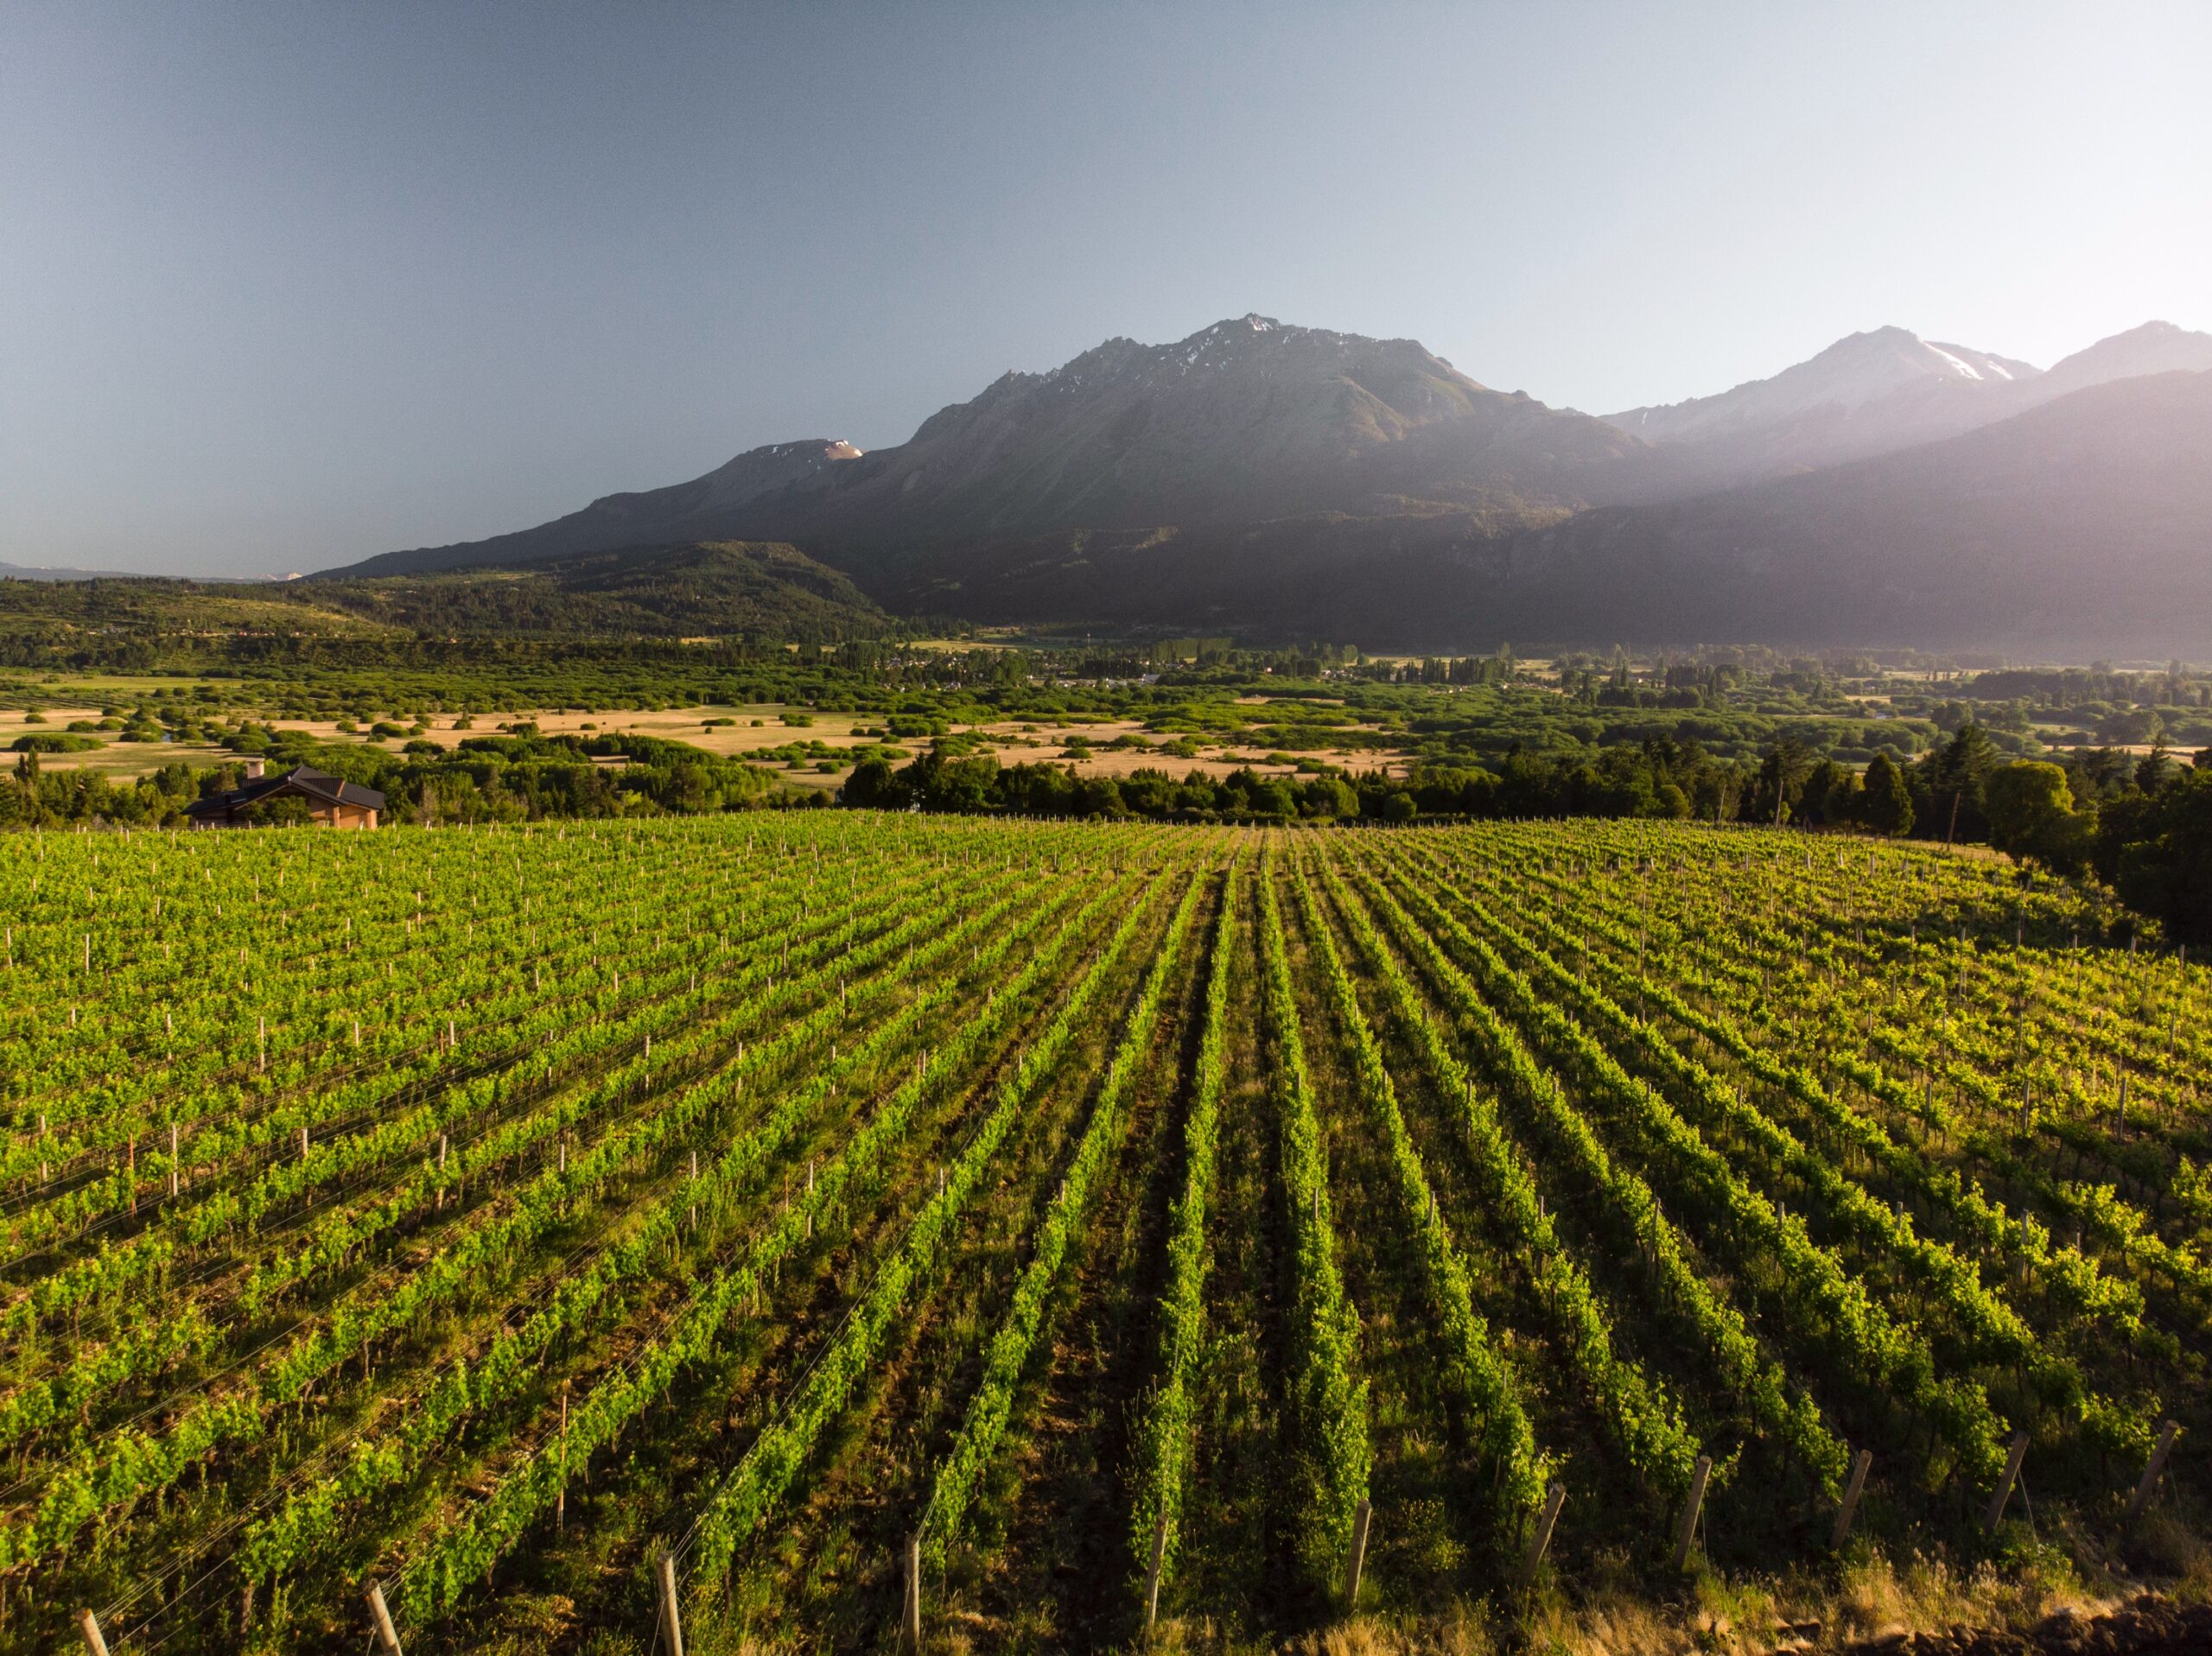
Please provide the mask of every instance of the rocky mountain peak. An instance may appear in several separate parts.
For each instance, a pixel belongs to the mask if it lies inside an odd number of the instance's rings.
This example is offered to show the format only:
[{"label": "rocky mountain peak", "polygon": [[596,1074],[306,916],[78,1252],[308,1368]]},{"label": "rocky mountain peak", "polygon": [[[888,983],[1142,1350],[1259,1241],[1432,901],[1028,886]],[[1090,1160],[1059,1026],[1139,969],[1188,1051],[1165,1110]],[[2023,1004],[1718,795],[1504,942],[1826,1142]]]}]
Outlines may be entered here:
[{"label": "rocky mountain peak", "polygon": [[2048,378],[2052,394],[2114,380],[2163,372],[2212,371],[2212,334],[2184,329],[2164,320],[2152,320],[2097,342],[2054,365]]}]

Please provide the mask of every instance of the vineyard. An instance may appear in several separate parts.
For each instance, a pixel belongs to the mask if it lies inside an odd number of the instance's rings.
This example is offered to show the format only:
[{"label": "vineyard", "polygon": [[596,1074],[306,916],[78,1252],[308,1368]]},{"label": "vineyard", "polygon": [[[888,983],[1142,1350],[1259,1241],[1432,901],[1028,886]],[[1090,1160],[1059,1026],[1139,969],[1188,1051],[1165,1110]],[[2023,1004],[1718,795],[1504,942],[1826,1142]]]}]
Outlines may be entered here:
[{"label": "vineyard", "polygon": [[1275,1643],[1345,1616],[1515,1618],[1601,1580],[1666,1598],[1701,1571],[1752,1574],[1914,1551],[2007,1568],[2045,1553],[2086,1571],[2197,1521],[2212,1491],[2212,973],[2177,951],[2113,941],[2071,890],[1988,858],[1796,833],[1617,822],[1302,833],[842,813],[423,831],[11,834],[1,839],[0,1142],[0,1651],[64,1648],[88,1611],[113,1653],[367,1648],[372,1583],[407,1652],[666,1649],[756,1648],[888,1649],[909,1630],[973,1651],[1134,1646],[1153,1624],[1228,1643]]}]

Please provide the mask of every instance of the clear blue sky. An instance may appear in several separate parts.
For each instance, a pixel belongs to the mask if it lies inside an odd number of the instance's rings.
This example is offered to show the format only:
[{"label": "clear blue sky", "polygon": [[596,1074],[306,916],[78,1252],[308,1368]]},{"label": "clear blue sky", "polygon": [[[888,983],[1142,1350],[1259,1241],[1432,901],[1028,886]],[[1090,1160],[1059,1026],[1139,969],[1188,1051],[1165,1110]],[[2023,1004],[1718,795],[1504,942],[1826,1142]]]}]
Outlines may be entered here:
[{"label": "clear blue sky", "polygon": [[817,435],[881,447],[1008,368],[1045,369],[1114,333],[1157,342],[1251,309],[1314,326],[1419,339],[1484,383],[1595,411],[1707,392],[1777,370],[1852,330],[1887,324],[2043,362],[2151,317],[2212,327],[2211,5],[1312,6],[204,4],[11,0],[0,10],[0,561],[199,573],[300,569],[525,526],[611,491],[678,481],[757,443]]}]

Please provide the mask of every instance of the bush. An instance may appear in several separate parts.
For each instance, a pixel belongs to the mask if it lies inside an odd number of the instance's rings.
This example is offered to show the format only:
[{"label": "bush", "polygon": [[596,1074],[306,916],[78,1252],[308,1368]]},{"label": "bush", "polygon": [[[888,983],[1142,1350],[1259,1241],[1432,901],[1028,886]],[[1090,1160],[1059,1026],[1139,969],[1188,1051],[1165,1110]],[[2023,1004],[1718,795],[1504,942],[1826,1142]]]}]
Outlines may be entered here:
[{"label": "bush", "polygon": [[863,809],[902,809],[910,803],[911,794],[906,784],[893,771],[889,762],[880,755],[871,755],[861,760],[840,792],[844,804]]},{"label": "bush", "polygon": [[1332,775],[1313,777],[1300,789],[1300,807],[1302,814],[1315,818],[1351,818],[1359,815],[1360,803],[1357,793],[1341,778]]},{"label": "bush", "polygon": [[1858,822],[1876,834],[1901,835],[1910,831],[1916,817],[1910,793],[1900,770],[1887,754],[1878,754],[1869,765],[1853,803]]},{"label": "bush", "polygon": [[2018,760],[1995,771],[1985,790],[1985,810],[1989,823],[1991,841],[1997,848],[2020,859],[2033,856],[2050,862],[2049,851],[2060,841],[2063,824],[2072,817],[2074,800],[2065,771],[2054,764]]}]

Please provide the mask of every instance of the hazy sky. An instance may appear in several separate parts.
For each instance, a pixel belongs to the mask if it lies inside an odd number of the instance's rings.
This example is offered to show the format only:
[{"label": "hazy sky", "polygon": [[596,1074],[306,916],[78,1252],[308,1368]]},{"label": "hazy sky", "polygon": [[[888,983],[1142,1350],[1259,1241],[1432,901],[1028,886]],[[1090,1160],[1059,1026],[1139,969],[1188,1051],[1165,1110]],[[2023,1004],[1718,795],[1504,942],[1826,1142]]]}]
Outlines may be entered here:
[{"label": "hazy sky", "polygon": [[1847,332],[1888,323],[2043,363],[2150,317],[2212,327],[2212,4],[1967,5],[1070,6],[217,4],[0,3],[0,561],[206,573],[300,569],[526,526],[609,492],[679,481],[758,443],[816,435],[885,446],[1010,367],[1043,370],[1115,333],[1159,342],[1249,310],[1343,331],[1416,337],[1484,383],[1594,411],[1709,392],[1786,366]]}]

